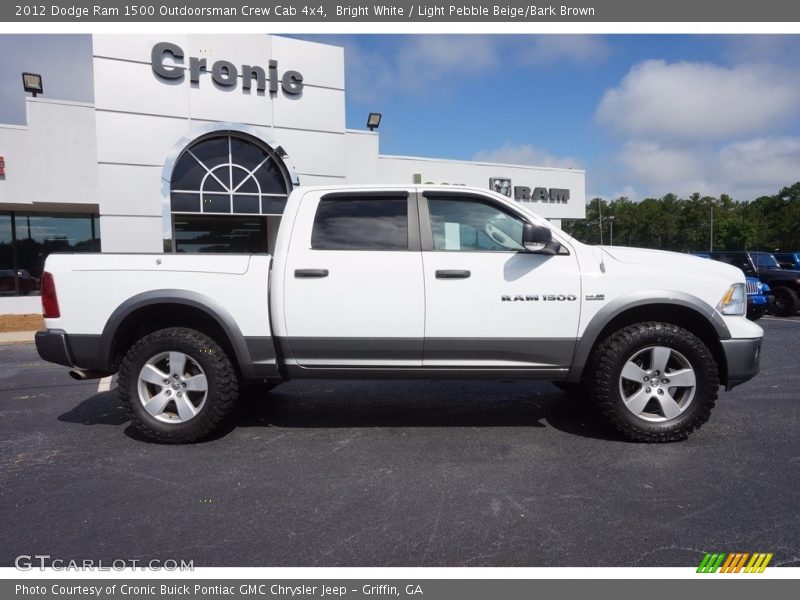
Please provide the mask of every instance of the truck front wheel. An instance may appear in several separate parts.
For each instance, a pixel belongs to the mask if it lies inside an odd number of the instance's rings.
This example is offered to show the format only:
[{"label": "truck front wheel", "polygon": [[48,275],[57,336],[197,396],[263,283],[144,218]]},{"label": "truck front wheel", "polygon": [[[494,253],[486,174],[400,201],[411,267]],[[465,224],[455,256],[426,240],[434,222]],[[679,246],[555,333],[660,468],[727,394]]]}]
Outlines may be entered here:
[{"label": "truck front wheel", "polygon": [[631,440],[646,442],[669,442],[683,439],[706,422],[716,401],[719,383],[717,365],[710,351],[702,341],[690,332],[674,324],[657,322],[646,322],[629,326],[613,334],[600,344],[593,355],[591,370],[595,399],[601,412],[612,426]]},{"label": "truck front wheel", "polygon": [[156,331],[143,337],[132,346],[123,359],[119,371],[118,389],[133,424],[141,434],[156,441],[166,443],[190,443],[206,437],[213,433],[232,412],[238,396],[238,382],[235,370],[227,354],[213,339],[194,329],[175,327]]}]

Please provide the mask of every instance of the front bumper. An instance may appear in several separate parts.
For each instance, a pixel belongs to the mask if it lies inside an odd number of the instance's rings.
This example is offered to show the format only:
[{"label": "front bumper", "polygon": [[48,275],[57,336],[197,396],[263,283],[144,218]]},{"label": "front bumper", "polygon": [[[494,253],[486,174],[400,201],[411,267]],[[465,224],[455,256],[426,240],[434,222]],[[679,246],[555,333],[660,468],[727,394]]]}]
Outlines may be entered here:
[{"label": "front bumper", "polygon": [[769,295],[753,295],[747,297],[748,307],[766,307],[772,303],[773,296]]},{"label": "front bumper", "polygon": [[759,372],[762,338],[746,338],[744,339],[730,339],[721,341],[726,363],[727,378],[726,391],[734,387],[751,379]]}]

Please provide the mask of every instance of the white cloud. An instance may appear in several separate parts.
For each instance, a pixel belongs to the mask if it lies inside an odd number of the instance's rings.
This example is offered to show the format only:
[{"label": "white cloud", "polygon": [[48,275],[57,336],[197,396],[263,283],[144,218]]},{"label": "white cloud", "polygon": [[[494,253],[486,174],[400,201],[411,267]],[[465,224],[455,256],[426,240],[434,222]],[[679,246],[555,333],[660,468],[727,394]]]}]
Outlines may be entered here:
[{"label": "white cloud", "polygon": [[625,186],[616,192],[612,195],[612,199],[620,198],[624,197],[630,200],[638,200],[640,197],[639,193],[634,187],[630,186]]},{"label": "white cloud", "polygon": [[684,197],[696,192],[716,196],[726,192],[739,200],[749,200],[763,194],[774,194],[782,187],[800,179],[800,138],[784,133],[792,130],[800,115],[800,70],[794,65],[775,60],[768,64],[765,58],[796,42],[789,39],[748,38],[734,41],[739,50],[750,48],[750,60],[727,66],[695,62],[668,63],[662,60],[645,61],[634,66],[617,85],[605,93],[596,110],[596,120],[621,137],[621,145],[616,157],[617,168],[609,168],[615,175],[606,182],[611,189],[629,186],[639,192],[639,197],[661,196],[672,191]]},{"label": "white cloud", "polygon": [[738,185],[758,186],[767,184],[772,193],[778,192],[777,188],[800,180],[800,137],[781,137],[779,138],[759,138],[730,144],[723,147],[717,157],[717,168],[720,178]]},{"label": "white cloud", "polygon": [[629,142],[624,145],[618,157],[624,169],[625,181],[642,193],[638,197],[659,196],[672,192],[685,197],[695,192],[716,196],[726,193],[739,200],[750,200],[765,194],[774,194],[782,187],[800,180],[800,137],[760,137],[719,145],[673,146],[651,142]]},{"label": "white cloud", "polygon": [[475,154],[472,160],[487,162],[548,167],[569,168],[581,168],[578,160],[571,157],[560,157],[528,144],[521,144],[507,143],[501,147],[489,150],[483,150]]},{"label": "white cloud", "polygon": [[670,184],[677,181],[685,181],[701,179],[704,172],[704,161],[698,154],[698,150],[672,147],[654,142],[638,141],[629,141],[623,145],[619,155],[619,160],[632,178],[636,181],[644,181],[651,185],[659,185]]},{"label": "white cloud", "polygon": [[531,36],[531,48],[525,55],[525,62],[532,65],[546,65],[564,62],[576,65],[595,65],[601,63],[607,59],[610,53],[610,48],[603,37],[595,35],[543,35]]},{"label": "white cloud", "polygon": [[692,62],[668,63],[662,60],[649,60],[634,66],[616,88],[606,91],[596,111],[597,120],[615,132],[632,138],[680,141],[710,141],[731,139],[738,136],[760,134],[780,128],[800,116],[800,77],[797,72],[778,66],[748,64],[731,67]]}]

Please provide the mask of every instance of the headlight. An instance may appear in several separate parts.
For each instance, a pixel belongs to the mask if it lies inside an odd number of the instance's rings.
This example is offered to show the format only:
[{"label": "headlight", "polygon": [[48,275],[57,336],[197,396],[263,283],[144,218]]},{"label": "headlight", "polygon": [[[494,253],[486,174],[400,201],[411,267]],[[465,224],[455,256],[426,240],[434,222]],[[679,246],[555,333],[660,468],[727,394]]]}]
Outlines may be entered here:
[{"label": "headlight", "polygon": [[717,310],[724,315],[736,315],[741,316],[746,313],[746,297],[745,284],[739,283],[730,286],[722,298],[717,306]]}]

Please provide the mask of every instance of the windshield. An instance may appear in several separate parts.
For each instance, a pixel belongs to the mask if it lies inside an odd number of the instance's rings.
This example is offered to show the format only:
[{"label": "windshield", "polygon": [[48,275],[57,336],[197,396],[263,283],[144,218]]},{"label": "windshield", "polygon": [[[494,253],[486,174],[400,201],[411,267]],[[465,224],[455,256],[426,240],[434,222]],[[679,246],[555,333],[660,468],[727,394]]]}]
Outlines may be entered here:
[{"label": "windshield", "polygon": [[771,269],[779,269],[781,268],[774,255],[767,253],[756,252],[758,253],[752,253],[751,256],[757,268],[760,269],[764,268]]}]

